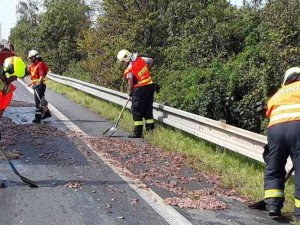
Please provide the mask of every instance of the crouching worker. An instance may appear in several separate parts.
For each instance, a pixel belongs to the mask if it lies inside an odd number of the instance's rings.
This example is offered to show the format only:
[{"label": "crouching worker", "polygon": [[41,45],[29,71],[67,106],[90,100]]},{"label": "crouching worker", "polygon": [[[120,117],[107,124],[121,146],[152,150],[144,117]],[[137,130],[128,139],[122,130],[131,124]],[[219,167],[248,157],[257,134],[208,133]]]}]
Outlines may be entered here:
[{"label": "crouching worker", "polygon": [[[25,76],[26,72],[26,66],[24,62],[23,62],[21,58],[14,56],[6,59],[5,60],[3,66],[0,70],[0,119],[1,119],[5,110],[10,103],[13,96],[13,93],[16,88],[12,83],[14,81],[19,77],[19,78],[23,78]],[[1,188],[5,187],[4,183],[0,181],[0,188]]]},{"label": "crouching worker", "polygon": [[268,109],[266,114],[270,119],[267,132],[268,146],[264,155],[265,160],[267,164],[265,171],[265,184],[264,182],[266,208],[268,211],[270,216],[275,219],[281,216],[281,210],[285,200],[284,196],[286,169],[285,168],[288,158],[290,155],[295,169],[295,215],[297,220],[300,221],[300,131],[300,67],[293,67],[286,71],[283,78],[282,86],[268,102]]},{"label": "crouching worker", "polygon": [[42,58],[36,50],[31,50],[28,55],[28,57],[30,60],[32,64],[28,67],[28,72],[30,76],[31,82],[30,87],[31,85],[34,90],[34,97],[36,108],[35,113],[35,117],[32,122],[35,123],[41,123],[41,120],[51,117],[51,114],[48,108],[47,106],[46,108],[47,103],[45,99],[45,93],[46,89],[45,78],[48,72],[48,68],[46,63],[44,62],[43,62]]}]

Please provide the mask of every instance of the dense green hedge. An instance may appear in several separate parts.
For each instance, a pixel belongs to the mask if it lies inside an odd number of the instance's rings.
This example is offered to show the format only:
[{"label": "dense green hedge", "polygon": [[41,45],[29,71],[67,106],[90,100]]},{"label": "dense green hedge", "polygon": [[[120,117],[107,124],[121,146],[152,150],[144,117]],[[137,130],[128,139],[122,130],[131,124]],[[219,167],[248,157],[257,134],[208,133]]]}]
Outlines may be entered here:
[{"label": "dense green hedge", "polygon": [[[287,68],[300,65],[300,4],[298,0],[283,1],[279,0],[270,0],[264,5],[257,1],[250,1],[240,9],[235,7],[225,0],[127,0],[123,1],[113,0],[100,1],[91,8],[87,7],[82,0],[52,1],[44,2],[46,12],[40,13],[32,7],[26,9],[26,4],[21,2],[19,9],[19,21],[12,31],[10,39],[15,45],[17,52],[22,55],[31,48],[36,48],[42,52],[53,71],[118,90],[126,91],[126,84],[122,79],[123,66],[116,62],[116,55],[119,50],[125,48],[153,58],[155,62],[152,72],[154,80],[162,86],[161,93],[155,97],[158,102],[167,102],[171,106],[218,120],[225,119],[227,123],[260,133],[264,132],[267,121],[264,117],[266,100],[279,88],[282,75]],[[99,11],[97,22],[91,19],[95,9]],[[35,0],[30,0],[28,4],[34,5]]]}]

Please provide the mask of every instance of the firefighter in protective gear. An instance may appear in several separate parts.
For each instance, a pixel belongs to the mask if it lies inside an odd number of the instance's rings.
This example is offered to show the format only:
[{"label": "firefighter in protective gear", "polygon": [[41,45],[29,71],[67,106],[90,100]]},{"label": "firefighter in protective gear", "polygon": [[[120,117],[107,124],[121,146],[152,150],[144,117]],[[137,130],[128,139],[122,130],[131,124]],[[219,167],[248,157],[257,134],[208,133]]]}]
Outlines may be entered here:
[{"label": "firefighter in protective gear", "polygon": [[[3,67],[1,67],[0,72],[0,119],[1,119],[5,110],[11,101],[11,100],[13,96],[13,92],[16,88],[15,87],[12,83],[14,81],[19,77],[19,78],[23,78],[25,76],[26,72],[26,66],[22,59],[18,57],[14,56],[6,59],[4,61]],[[0,188],[4,188],[5,184],[4,183],[0,181]]]},{"label": "firefighter in protective gear", "polygon": [[142,137],[144,122],[143,120],[145,120],[146,131],[153,131],[154,129],[153,111],[154,89],[154,85],[149,70],[153,64],[153,58],[141,57],[136,53],[132,53],[127,50],[123,49],[117,54],[117,59],[124,64],[127,68],[124,73],[124,79],[127,80],[129,88],[129,95],[132,96],[132,104],[131,109],[133,117],[134,123],[134,129],[133,133],[127,137],[132,138],[140,138]]},{"label": "firefighter in protective gear", "polygon": [[265,182],[264,186],[265,192],[265,199],[266,207],[271,217],[276,218],[281,217],[281,210],[283,206],[284,200],[285,177],[286,173],[285,166],[288,158],[290,155],[295,169],[295,215],[298,221],[300,218],[300,131],[300,67],[294,67],[287,70],[284,75],[281,89],[280,89],[272,96],[268,102],[268,109],[266,114],[270,119],[268,126],[267,136],[268,140],[268,148],[265,148],[264,159],[267,164],[265,171]]},{"label": "firefighter in protective gear", "polygon": [[2,69],[1,67],[0,78],[0,118],[1,120],[4,111],[9,104],[11,100],[13,95],[13,91],[17,88],[11,83],[14,81],[19,77],[19,78],[23,78],[25,76],[26,66],[22,59],[18,57],[14,56],[11,56],[13,57],[6,58],[4,62]]},{"label": "firefighter in protective gear", "polygon": [[44,101],[46,88],[45,82],[45,78],[48,72],[48,68],[46,63],[44,62],[43,62],[42,58],[36,50],[31,50],[28,55],[28,57],[30,60],[32,64],[28,67],[28,72],[30,76],[31,80],[31,84],[28,86],[32,86],[34,90],[34,98],[36,106],[35,115],[35,117],[32,122],[35,123],[41,123],[41,119],[42,120],[52,116],[48,109],[44,111],[42,106],[42,102],[40,100]]}]

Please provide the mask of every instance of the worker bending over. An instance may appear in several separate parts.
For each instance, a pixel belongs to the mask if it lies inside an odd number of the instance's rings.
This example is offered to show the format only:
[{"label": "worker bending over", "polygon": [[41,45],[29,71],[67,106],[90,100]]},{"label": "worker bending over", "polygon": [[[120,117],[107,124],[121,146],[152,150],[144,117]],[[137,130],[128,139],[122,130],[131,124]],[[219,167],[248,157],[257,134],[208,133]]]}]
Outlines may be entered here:
[{"label": "worker bending over", "polygon": [[282,86],[268,102],[268,109],[266,114],[270,119],[267,132],[268,146],[264,153],[264,158],[267,164],[265,171],[265,182],[264,186],[265,192],[265,199],[266,207],[271,217],[276,218],[281,217],[281,210],[283,206],[284,200],[285,177],[286,173],[285,167],[287,162],[288,157],[290,155],[295,169],[295,215],[298,221],[300,221],[300,67],[293,67],[286,71],[283,78]]},{"label": "worker bending over", "polygon": [[[26,66],[24,62],[23,62],[21,58],[14,56],[6,59],[5,60],[3,65],[4,66],[0,68],[0,119],[1,119],[5,110],[10,103],[13,96],[13,93],[16,88],[12,83],[14,81],[19,77],[22,78],[25,76],[26,72]],[[0,180],[0,188],[4,188],[5,187],[4,183]],[[0,136],[1,138],[1,134],[0,132]]]},{"label": "worker bending over", "polygon": [[144,123],[143,119],[145,119],[146,131],[153,131],[154,127],[153,113],[154,85],[152,79],[150,75],[150,69],[153,64],[153,58],[141,57],[136,53],[132,53],[124,49],[118,52],[117,58],[121,62],[127,67],[124,73],[124,79],[127,80],[129,88],[129,95],[132,96],[132,102],[131,111],[133,116],[134,124],[134,129],[133,133],[127,137],[132,138],[141,138],[142,136]]}]

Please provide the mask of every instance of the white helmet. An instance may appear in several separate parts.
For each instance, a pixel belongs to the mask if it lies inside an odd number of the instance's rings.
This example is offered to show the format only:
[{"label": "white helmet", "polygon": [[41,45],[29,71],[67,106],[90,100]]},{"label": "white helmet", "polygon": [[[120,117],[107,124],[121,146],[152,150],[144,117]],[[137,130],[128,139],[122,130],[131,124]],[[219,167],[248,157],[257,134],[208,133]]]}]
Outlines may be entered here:
[{"label": "white helmet", "polygon": [[122,62],[122,61],[125,62],[129,62],[130,58],[131,60],[132,53],[127,50],[123,49],[124,50],[120,50],[117,55],[117,59]]},{"label": "white helmet", "polygon": [[284,86],[286,82],[290,80],[290,78],[291,80],[294,75],[296,79],[296,76],[299,76],[300,79],[300,68],[298,67],[291,67],[293,68],[289,68],[285,73],[283,77],[283,80],[282,85]]},{"label": "white helmet", "polygon": [[39,53],[35,50],[30,50],[28,56],[28,58],[34,57],[38,57],[39,55]]}]

